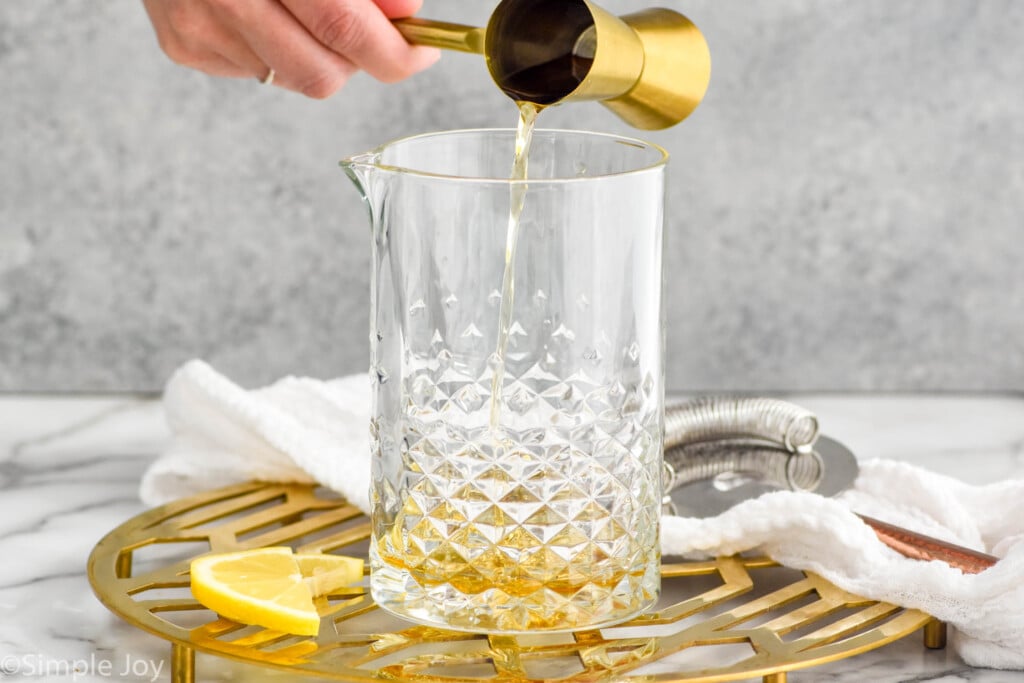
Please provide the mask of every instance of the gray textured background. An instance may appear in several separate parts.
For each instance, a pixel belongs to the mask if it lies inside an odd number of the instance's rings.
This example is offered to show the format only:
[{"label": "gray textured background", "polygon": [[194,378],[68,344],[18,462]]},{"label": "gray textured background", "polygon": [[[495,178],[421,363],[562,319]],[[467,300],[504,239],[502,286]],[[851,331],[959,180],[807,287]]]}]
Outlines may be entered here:
[{"label": "gray textured background", "polygon": [[[673,152],[668,233],[669,386],[677,390],[749,389],[1024,390],[1024,3],[1008,0],[693,0],[668,4],[689,14],[708,36],[715,64],[706,103],[687,122],[668,132],[648,136]],[[444,128],[512,125],[514,109],[489,83],[482,59],[450,54],[433,70],[401,85],[384,86],[360,76],[339,96],[321,103],[250,81],[218,81],[173,65],[160,53],[139,2],[2,0],[0,15],[0,390],[150,390],[159,388],[171,370],[189,357],[202,357],[249,386],[291,373],[327,376],[366,369],[368,231],[357,195],[336,167],[336,159],[398,136]],[[596,104],[552,111],[546,125],[626,132],[626,128]],[[424,16],[482,23],[492,3],[427,0]],[[644,6],[636,1],[603,3],[615,12]]]}]

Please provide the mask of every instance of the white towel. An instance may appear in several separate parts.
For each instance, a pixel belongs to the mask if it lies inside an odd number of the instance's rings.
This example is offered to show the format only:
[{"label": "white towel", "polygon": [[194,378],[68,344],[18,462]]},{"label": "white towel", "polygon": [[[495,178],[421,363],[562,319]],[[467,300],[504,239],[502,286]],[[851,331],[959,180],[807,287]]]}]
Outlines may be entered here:
[{"label": "white towel", "polygon": [[[663,517],[661,541],[663,554],[701,557],[757,550],[790,567],[809,570],[858,595],[921,610],[953,626],[951,643],[969,665],[1024,670],[1024,481],[1007,481],[978,487],[899,462],[878,460],[861,463],[861,474],[852,490],[835,499],[789,491],[766,494],[710,519]],[[163,402],[174,437],[171,447],[143,476],[140,495],[147,504],[158,504],[202,490],[252,479],[324,483],[366,511],[369,485],[368,402],[369,381],[363,375],[330,381],[287,378],[261,390],[244,391],[202,362],[189,362],[169,381]],[[885,547],[851,510],[1003,558],[993,567],[978,575],[966,575],[942,563],[910,560]]]}]

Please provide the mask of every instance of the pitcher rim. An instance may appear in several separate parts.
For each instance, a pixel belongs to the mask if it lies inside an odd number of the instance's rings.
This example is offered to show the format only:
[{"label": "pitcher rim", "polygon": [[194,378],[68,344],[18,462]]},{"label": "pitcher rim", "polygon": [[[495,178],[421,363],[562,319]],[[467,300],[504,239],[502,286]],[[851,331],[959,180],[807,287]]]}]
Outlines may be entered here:
[{"label": "pitcher rim", "polygon": [[621,143],[637,147],[653,149],[660,155],[655,161],[624,171],[581,176],[519,179],[495,177],[462,176],[437,173],[401,166],[380,163],[379,159],[387,148],[420,139],[448,135],[459,135],[477,133],[517,133],[515,128],[469,128],[421,133],[394,139],[365,152],[352,155],[343,159],[339,162],[342,167],[358,166],[371,167],[377,170],[425,178],[469,183],[500,184],[506,185],[521,184],[542,185],[581,182],[639,174],[665,167],[670,159],[668,151],[659,144],[614,133],[587,131],[575,129],[539,128],[534,131],[534,135],[546,133],[583,135],[587,137],[612,139]]}]

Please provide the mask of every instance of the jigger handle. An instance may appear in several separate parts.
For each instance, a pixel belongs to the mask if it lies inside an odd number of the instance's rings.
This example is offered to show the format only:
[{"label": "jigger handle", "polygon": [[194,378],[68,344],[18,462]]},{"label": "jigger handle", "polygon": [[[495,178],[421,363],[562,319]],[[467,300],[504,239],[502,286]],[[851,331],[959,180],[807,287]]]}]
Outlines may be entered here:
[{"label": "jigger handle", "polygon": [[393,23],[402,35],[411,43],[476,54],[483,54],[485,29],[481,28],[445,22],[416,18],[395,19]]}]

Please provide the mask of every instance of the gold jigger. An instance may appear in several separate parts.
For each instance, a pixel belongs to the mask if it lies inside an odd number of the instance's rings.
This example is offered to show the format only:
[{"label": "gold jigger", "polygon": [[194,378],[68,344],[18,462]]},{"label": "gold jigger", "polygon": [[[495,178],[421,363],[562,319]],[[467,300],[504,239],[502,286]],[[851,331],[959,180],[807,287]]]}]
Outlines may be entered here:
[{"label": "gold jigger", "polygon": [[669,9],[649,9],[616,18],[588,0],[502,0],[484,28],[413,18],[395,20],[395,25],[409,42],[484,55],[493,80],[510,98],[546,106],[564,102],[597,100],[635,128],[652,130],[670,127],[686,118],[703,99],[710,77],[710,53],[702,33],[685,17]]}]

